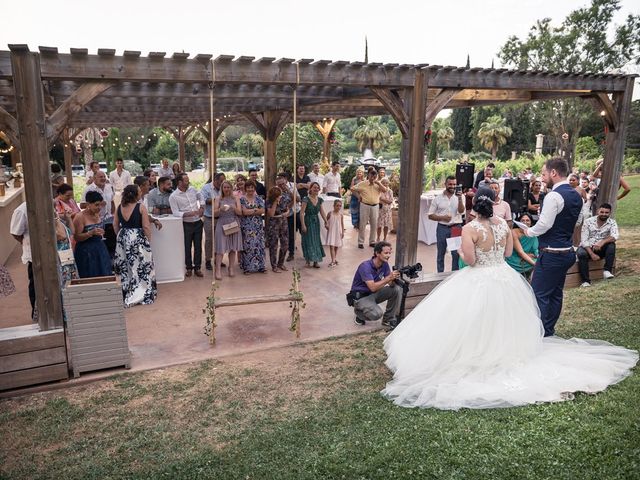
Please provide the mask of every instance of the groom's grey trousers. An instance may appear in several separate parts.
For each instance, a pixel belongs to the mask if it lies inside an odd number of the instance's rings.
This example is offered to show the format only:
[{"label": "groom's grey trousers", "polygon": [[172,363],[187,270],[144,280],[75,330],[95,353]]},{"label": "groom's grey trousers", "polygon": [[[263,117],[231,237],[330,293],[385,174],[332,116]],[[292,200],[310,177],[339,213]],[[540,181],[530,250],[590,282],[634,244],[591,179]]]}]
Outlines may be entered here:
[{"label": "groom's grey trousers", "polygon": [[[392,320],[397,318],[399,311],[402,295],[402,287],[394,283],[394,284],[385,286],[376,292],[359,299],[354,302],[354,311],[357,317],[362,320],[371,321],[379,320],[382,316],[384,320]],[[381,307],[377,305],[387,300],[386,310],[383,312]]]}]

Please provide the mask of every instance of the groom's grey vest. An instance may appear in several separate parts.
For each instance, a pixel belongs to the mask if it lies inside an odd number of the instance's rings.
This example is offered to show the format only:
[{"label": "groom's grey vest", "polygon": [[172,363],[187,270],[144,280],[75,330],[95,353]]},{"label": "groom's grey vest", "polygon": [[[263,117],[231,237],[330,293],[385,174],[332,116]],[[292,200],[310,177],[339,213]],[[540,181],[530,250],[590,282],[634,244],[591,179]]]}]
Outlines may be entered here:
[{"label": "groom's grey vest", "polygon": [[581,197],[574,188],[567,184],[563,184],[552,191],[561,195],[564,201],[564,208],[558,213],[552,226],[548,231],[538,237],[539,243],[539,248],[544,248],[548,247],[555,248],[569,248],[573,246],[573,233],[578,217],[583,205],[583,202]]}]

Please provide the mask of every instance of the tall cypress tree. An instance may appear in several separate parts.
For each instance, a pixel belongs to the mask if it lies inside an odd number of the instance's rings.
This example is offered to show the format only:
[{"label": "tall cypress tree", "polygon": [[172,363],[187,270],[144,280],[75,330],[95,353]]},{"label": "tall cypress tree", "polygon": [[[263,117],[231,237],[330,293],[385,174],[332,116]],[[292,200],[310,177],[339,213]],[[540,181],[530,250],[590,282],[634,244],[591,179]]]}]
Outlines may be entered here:
[{"label": "tall cypress tree", "polygon": [[[451,127],[454,131],[455,135],[450,147],[454,150],[460,150],[467,154],[472,151],[472,141],[470,137],[472,127],[471,124],[471,108],[458,108],[453,110],[451,117]],[[467,60],[466,68],[470,69],[470,60],[468,55]]]}]

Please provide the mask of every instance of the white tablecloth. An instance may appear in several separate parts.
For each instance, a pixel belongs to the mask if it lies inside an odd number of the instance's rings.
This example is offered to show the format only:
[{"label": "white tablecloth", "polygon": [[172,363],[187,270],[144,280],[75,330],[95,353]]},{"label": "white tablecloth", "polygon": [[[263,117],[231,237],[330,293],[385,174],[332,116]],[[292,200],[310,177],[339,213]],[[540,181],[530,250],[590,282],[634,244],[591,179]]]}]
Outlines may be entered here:
[{"label": "white tablecloth", "polygon": [[152,241],[151,243],[157,283],[167,283],[184,281],[185,265],[183,223],[181,218],[170,216],[157,216],[158,220],[162,223],[162,230],[157,230],[152,224]]},{"label": "white tablecloth", "polygon": [[418,240],[429,245],[436,243],[437,240],[436,235],[437,222],[432,221],[428,217],[428,210],[434,197],[431,195],[422,194],[420,201],[420,222],[418,232]]}]

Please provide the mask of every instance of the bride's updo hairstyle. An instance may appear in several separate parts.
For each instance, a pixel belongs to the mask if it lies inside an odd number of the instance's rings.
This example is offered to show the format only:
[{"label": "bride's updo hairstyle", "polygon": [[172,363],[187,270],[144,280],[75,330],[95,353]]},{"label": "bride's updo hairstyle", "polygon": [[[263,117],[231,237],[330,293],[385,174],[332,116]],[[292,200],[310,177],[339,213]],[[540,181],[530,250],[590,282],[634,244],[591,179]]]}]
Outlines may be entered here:
[{"label": "bride's updo hairstyle", "polygon": [[495,194],[493,190],[483,187],[478,190],[475,195],[473,201],[473,205],[472,210],[478,214],[484,217],[489,218],[493,216],[493,206],[495,198]]}]

